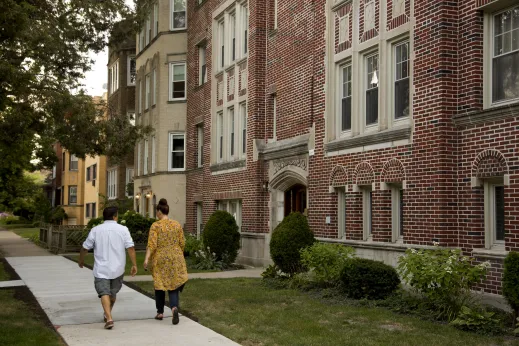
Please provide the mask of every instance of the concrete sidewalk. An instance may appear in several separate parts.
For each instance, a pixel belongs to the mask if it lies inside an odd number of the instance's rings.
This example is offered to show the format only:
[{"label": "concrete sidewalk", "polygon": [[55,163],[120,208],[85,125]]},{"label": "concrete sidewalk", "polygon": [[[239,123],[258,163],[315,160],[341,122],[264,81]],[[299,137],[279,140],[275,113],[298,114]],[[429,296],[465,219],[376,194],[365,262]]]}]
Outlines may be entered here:
[{"label": "concrete sidewalk", "polygon": [[0,252],[2,252],[5,257],[33,256],[52,256],[52,254],[46,250],[25,239],[10,231],[0,228]]},{"label": "concrete sidewalk", "polygon": [[[189,279],[215,279],[238,278],[261,278],[261,273],[265,270],[262,268],[256,268],[252,269],[248,269],[227,271],[218,272],[202,273],[189,273],[188,276]],[[124,276],[124,280],[129,282],[146,281],[153,281],[152,275],[138,275],[134,277],[128,276]]]},{"label": "concrete sidewalk", "polygon": [[[125,286],[118,295],[114,311],[115,329],[108,331],[103,329],[102,310],[99,300],[94,289],[92,271],[85,268],[81,269],[73,262],[60,256],[39,256],[35,257],[8,257],[7,260],[31,291],[69,346],[90,345],[159,345],[172,342],[177,345],[238,345],[238,344],[183,316],[179,325],[173,326],[169,317],[160,322],[153,319],[156,313],[155,308],[155,301]],[[165,315],[171,317],[170,311]]]}]

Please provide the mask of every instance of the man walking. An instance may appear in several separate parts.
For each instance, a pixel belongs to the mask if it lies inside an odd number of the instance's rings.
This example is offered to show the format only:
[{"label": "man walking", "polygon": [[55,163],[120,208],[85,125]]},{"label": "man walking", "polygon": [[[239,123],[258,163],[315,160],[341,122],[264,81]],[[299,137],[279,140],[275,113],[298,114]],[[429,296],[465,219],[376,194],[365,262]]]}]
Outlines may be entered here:
[{"label": "man walking", "polygon": [[118,211],[117,207],[106,207],[103,212],[104,223],[93,228],[90,232],[81,249],[79,261],[79,267],[83,269],[85,256],[88,250],[94,249],[94,257],[95,261],[93,271],[95,288],[101,301],[104,312],[105,329],[112,329],[114,325],[111,312],[116,300],[116,296],[122,286],[126,261],[125,249],[127,249],[132,262],[131,275],[133,276],[137,275],[136,257],[134,243],[127,227],[121,225],[117,223],[118,217]]}]

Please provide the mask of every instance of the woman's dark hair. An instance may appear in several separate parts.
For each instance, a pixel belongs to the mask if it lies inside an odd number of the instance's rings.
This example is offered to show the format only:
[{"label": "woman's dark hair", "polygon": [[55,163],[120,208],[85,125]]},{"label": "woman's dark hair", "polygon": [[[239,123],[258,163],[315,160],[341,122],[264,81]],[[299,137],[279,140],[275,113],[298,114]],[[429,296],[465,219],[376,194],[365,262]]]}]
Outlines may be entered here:
[{"label": "woman's dark hair", "polygon": [[169,214],[169,207],[166,199],[162,198],[159,202],[156,208],[156,210],[161,212],[162,214],[167,215]]}]

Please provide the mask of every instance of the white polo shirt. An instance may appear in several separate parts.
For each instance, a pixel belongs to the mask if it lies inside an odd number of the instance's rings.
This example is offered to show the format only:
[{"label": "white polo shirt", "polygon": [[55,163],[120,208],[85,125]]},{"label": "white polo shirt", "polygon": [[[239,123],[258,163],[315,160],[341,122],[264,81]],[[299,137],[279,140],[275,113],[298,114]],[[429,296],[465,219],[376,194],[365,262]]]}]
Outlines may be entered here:
[{"label": "white polo shirt", "polygon": [[89,250],[94,249],[94,258],[95,260],[93,272],[95,278],[114,279],[119,277],[124,274],[126,262],[126,249],[134,247],[134,243],[127,227],[119,224],[115,221],[104,221],[104,223],[93,228],[90,232],[87,238],[83,244],[83,248]]}]

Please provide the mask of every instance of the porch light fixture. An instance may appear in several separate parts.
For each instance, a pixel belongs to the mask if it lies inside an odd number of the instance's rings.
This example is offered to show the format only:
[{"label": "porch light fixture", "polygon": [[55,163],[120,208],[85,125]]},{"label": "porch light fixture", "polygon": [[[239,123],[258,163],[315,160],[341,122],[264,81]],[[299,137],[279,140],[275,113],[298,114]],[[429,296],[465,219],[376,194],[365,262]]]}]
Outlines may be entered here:
[{"label": "porch light fixture", "polygon": [[146,194],[146,198],[148,198],[148,199],[152,197],[152,191],[150,191]]},{"label": "porch light fixture", "polygon": [[136,200],[140,199],[141,195],[142,194],[138,193],[135,195],[135,199],[138,199]]},{"label": "porch light fixture", "polygon": [[262,187],[264,191],[268,192],[268,188],[269,190],[268,186],[269,182],[268,181],[264,181]]}]

